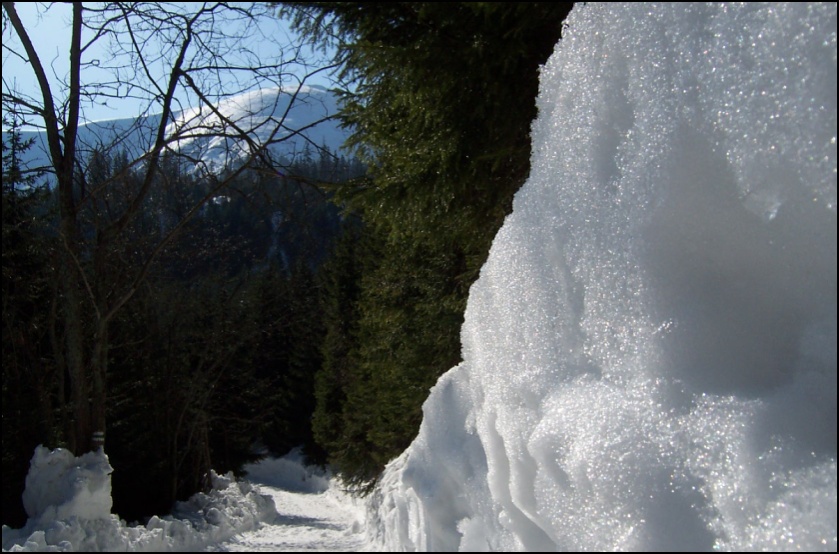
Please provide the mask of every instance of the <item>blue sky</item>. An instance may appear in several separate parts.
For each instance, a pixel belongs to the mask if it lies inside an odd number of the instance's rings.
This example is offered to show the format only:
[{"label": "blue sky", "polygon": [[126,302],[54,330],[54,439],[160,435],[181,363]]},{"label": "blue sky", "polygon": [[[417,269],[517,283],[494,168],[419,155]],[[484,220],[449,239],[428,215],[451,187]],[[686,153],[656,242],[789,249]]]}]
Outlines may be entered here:
[{"label": "blue sky", "polygon": [[[70,5],[59,3],[16,3],[16,9],[29,33],[49,76],[54,96],[59,103],[63,98],[61,81],[69,74],[69,51],[72,11]],[[3,91],[13,90],[41,100],[35,75],[29,64],[12,52],[23,51],[10,25],[4,24],[2,61]],[[259,27],[246,46],[262,61],[278,55],[278,44],[287,44],[298,41],[285,22],[275,17],[268,17]],[[83,104],[83,119],[93,121],[137,116],[148,106],[148,102],[122,96],[118,98],[110,98],[98,104],[88,103]],[[107,41],[101,40],[84,53],[83,61],[101,60],[104,65],[114,60],[107,50]],[[110,74],[92,67],[84,70],[82,75],[83,85],[109,79]],[[235,86],[235,90],[257,87],[256,81],[250,81],[242,74]],[[329,87],[331,83],[324,73],[308,80],[307,84],[316,84]],[[160,81],[165,83],[166,69],[164,64],[152,64],[152,72],[160,76]],[[184,93],[179,98],[183,107],[194,106],[198,100]],[[320,64],[311,50],[305,49],[301,54],[316,67]],[[297,65],[287,69],[301,76],[313,69]],[[93,35],[91,30],[84,30],[82,40],[84,45]],[[237,28],[231,27],[228,31],[235,33]],[[227,45],[227,49],[242,45]],[[284,60],[292,55],[285,53]],[[196,3],[174,3],[179,5]],[[293,78],[284,81],[293,82]]]}]

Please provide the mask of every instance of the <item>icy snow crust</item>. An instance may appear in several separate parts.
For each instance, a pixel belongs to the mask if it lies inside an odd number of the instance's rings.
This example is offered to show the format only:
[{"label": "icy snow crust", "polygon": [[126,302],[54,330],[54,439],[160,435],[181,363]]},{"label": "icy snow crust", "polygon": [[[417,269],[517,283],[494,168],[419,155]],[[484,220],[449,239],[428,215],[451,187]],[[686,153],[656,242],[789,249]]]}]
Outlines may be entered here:
[{"label": "icy snow crust", "polygon": [[221,477],[213,473],[211,477],[213,488],[208,494],[199,493],[186,502],[177,503],[173,516],[152,517],[145,526],[130,526],[109,512],[112,506],[110,474],[113,470],[104,452],[89,453],[77,458],[63,448],[52,451],[38,446],[31,463],[23,499],[29,519],[25,527],[17,530],[2,526],[2,551],[135,551],[150,552],[173,551],[196,551],[229,538],[236,534],[257,528],[264,522],[273,522],[278,518],[272,498],[258,494],[248,482],[235,482],[231,475]]},{"label": "icy snow crust", "polygon": [[518,195],[470,297],[462,333],[464,362],[440,378],[424,407],[424,421],[415,443],[389,466],[370,504],[369,533],[384,550],[837,550],[837,417],[836,4],[590,4],[575,7],[556,51],[542,71],[538,118],[533,127],[532,175]]}]

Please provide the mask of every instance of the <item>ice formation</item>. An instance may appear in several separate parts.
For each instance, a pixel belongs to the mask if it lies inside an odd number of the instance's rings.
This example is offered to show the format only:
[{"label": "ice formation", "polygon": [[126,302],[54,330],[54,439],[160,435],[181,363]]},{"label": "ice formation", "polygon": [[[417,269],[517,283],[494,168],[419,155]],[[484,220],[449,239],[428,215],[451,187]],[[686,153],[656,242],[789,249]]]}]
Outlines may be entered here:
[{"label": "ice formation", "polygon": [[836,3],[586,4],[574,8],[557,49],[542,71],[530,178],[518,195],[470,297],[462,333],[464,362],[440,378],[426,403],[421,431],[412,446],[389,466],[370,504],[369,527],[373,539],[385,550],[837,550],[837,418]]}]

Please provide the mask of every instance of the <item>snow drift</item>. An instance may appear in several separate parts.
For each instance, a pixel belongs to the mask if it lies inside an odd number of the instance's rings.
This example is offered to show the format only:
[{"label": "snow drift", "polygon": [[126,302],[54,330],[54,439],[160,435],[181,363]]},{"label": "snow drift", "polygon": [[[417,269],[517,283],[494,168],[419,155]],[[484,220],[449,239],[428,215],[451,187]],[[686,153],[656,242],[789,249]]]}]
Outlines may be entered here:
[{"label": "snow drift", "polygon": [[264,522],[274,522],[278,517],[272,499],[257,493],[249,483],[235,481],[230,473],[226,476],[211,475],[213,488],[208,494],[198,493],[187,501],[177,503],[172,516],[152,517],[146,525],[129,526],[110,512],[112,506],[110,474],[114,471],[103,451],[91,452],[78,457],[63,449],[50,450],[40,445],[35,451],[27,478],[23,500],[29,519],[25,527],[18,530],[2,526],[2,550],[7,551],[137,551],[148,552],[200,550],[242,532],[257,528]]},{"label": "snow drift", "polygon": [[110,476],[113,470],[103,452],[89,452],[76,459],[69,450],[59,449],[52,451],[39,445],[36,449],[31,462],[22,499],[25,510],[29,518],[42,522],[73,517],[88,519],[104,519],[109,517],[112,505]]},{"label": "snow drift", "polygon": [[281,458],[265,458],[256,463],[246,464],[243,468],[249,481],[260,484],[291,492],[314,494],[324,493],[334,488],[335,479],[330,472],[319,467],[306,465],[302,447],[296,447]]},{"label": "snow drift", "polygon": [[404,454],[390,464],[370,504],[370,534],[386,550],[659,550],[764,549],[837,550],[837,415],[836,4],[586,4],[574,8],[560,44],[542,72],[538,118],[533,127],[532,175],[518,195],[469,299],[462,336],[464,362],[442,377],[426,402],[420,435]]}]

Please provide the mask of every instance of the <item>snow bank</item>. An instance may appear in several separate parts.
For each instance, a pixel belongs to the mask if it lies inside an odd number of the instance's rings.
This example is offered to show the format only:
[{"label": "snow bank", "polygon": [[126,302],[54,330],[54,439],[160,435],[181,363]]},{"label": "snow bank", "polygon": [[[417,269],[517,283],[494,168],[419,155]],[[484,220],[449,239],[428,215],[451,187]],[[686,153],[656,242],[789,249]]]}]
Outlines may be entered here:
[{"label": "snow bank", "polygon": [[302,448],[297,447],[281,458],[266,458],[256,463],[245,465],[243,469],[247,474],[247,478],[252,482],[262,484],[292,492],[307,493],[322,493],[334,486],[333,479],[329,473],[314,466],[309,466],[305,464]]},{"label": "snow bank", "polygon": [[36,448],[31,462],[22,499],[25,510],[30,519],[45,521],[74,517],[86,519],[109,519],[112,504],[110,475],[113,470],[103,452],[90,452],[76,459],[69,451],[62,449],[52,451],[42,446]]},{"label": "snow bank", "polygon": [[113,471],[104,452],[89,453],[77,458],[64,449],[51,451],[38,446],[33,457],[23,497],[24,505],[30,518],[24,529],[16,530],[2,526],[2,551],[195,551],[276,519],[277,515],[272,500],[255,492],[249,483],[237,483],[231,475],[221,477],[213,473],[211,477],[213,488],[208,494],[197,494],[188,501],[176,505],[173,517],[152,517],[145,526],[130,526],[109,513],[112,505],[110,475]]},{"label": "snow bank", "polygon": [[837,550],[837,417],[836,4],[588,4],[575,7],[560,44],[542,72],[530,179],[515,198],[514,210],[496,238],[480,279],[471,290],[462,336],[464,362],[442,377],[426,402],[420,435],[404,454],[390,464],[370,503],[370,534],[385,550]]}]

